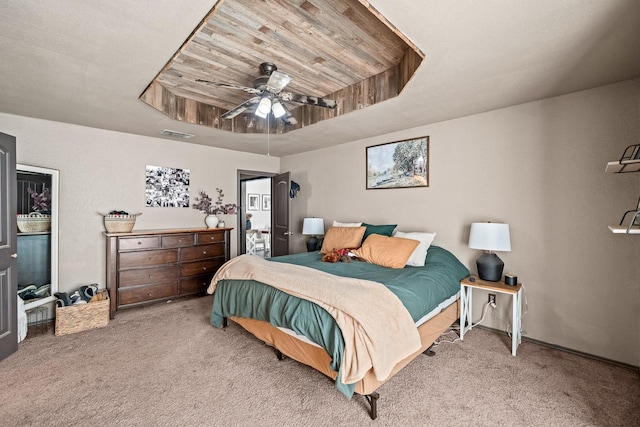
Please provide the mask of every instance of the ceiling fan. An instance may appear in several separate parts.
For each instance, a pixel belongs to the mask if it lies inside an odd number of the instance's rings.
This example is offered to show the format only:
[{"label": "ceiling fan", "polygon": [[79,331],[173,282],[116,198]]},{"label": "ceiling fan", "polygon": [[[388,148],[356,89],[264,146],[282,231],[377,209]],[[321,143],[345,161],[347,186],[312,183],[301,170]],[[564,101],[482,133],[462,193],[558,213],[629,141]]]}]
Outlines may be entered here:
[{"label": "ceiling fan", "polygon": [[295,125],[297,121],[285,104],[309,105],[332,109],[336,108],[337,104],[334,100],[282,91],[292,79],[290,76],[278,71],[276,65],[267,61],[259,65],[260,76],[255,79],[252,87],[248,87],[234,84],[198,79],[196,81],[220,87],[240,90],[255,95],[243,103],[224,113],[221,117],[225,119],[231,119],[242,113],[255,107],[255,115],[265,119],[271,111],[275,117],[281,119],[286,125]]}]

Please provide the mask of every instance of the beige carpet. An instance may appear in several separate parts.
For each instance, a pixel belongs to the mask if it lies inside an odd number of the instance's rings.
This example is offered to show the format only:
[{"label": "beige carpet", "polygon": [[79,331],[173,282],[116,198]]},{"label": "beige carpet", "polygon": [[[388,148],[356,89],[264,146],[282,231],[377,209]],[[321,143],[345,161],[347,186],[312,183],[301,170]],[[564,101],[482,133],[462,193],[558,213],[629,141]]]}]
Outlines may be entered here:
[{"label": "beige carpet", "polygon": [[106,328],[58,337],[51,331],[30,337],[21,343],[18,352],[0,363],[0,426],[15,426],[379,426],[638,426],[640,418],[640,378],[637,370],[613,365],[526,342],[520,346],[517,357],[511,357],[509,338],[486,330],[474,329],[460,342],[439,345],[436,357],[420,356],[380,389],[379,416],[374,422],[368,417],[368,405],[362,395],[347,400],[326,377],[290,359],[278,361],[272,350],[231,322],[227,330],[214,329],[209,323],[211,296],[121,311]]}]

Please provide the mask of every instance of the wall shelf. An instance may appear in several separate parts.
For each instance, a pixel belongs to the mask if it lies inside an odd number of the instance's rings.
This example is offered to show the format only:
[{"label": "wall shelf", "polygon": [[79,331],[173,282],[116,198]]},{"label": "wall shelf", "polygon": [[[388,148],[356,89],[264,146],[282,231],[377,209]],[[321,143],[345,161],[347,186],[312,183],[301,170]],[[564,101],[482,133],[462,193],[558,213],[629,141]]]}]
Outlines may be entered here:
[{"label": "wall shelf", "polygon": [[617,161],[608,162],[604,172],[609,173],[621,173],[640,172],[640,144],[635,144],[627,147],[624,151],[620,159]]},{"label": "wall shelf", "polygon": [[608,228],[615,234],[640,234],[640,227],[636,227],[634,228],[628,229],[628,227],[620,226],[609,226]]},{"label": "wall shelf", "polygon": [[[604,172],[608,173],[621,173],[640,172],[640,144],[634,144],[627,147],[618,161],[608,162]],[[637,208],[625,212],[618,226],[609,226],[609,229],[616,234],[640,234],[640,200],[639,198]],[[631,219],[626,227],[622,225],[628,213],[632,213]]]},{"label": "wall shelf", "polygon": [[608,162],[605,171],[607,173],[623,173],[636,172],[640,172],[640,161],[638,161],[627,163],[621,163],[618,161],[614,161],[612,162]]}]

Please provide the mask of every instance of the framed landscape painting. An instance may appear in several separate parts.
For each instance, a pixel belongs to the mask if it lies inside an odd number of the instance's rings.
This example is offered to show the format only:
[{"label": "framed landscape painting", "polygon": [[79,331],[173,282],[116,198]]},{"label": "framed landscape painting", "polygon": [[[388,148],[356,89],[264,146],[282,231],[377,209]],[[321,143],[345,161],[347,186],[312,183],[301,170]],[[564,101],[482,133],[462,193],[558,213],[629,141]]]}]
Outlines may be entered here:
[{"label": "framed landscape painting", "polygon": [[429,136],[412,139],[366,147],[367,176],[366,181],[366,189],[378,189],[424,187],[429,187]]}]

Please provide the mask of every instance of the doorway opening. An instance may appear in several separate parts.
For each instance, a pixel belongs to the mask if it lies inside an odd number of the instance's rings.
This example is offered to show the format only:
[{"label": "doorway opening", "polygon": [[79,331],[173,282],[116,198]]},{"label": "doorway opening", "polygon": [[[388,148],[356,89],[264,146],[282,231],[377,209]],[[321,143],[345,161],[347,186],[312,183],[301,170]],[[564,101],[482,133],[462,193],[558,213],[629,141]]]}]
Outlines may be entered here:
[{"label": "doorway opening", "polygon": [[238,198],[239,202],[238,223],[238,254],[253,254],[267,259],[271,256],[272,213],[271,204],[271,178],[276,174],[266,172],[238,170]]}]

